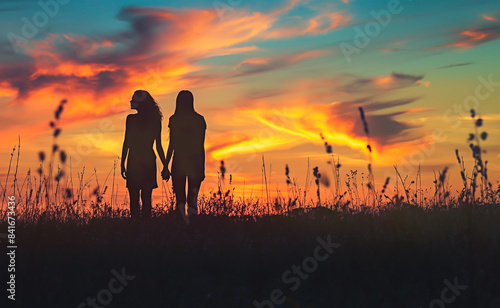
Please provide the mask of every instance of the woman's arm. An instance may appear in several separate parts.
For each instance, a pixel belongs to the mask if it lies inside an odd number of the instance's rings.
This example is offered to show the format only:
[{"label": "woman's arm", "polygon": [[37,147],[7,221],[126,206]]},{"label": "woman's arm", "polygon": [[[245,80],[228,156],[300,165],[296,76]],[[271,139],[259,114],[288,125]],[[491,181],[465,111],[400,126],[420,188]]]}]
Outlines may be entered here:
[{"label": "woman's arm", "polygon": [[174,150],[172,137],[173,137],[172,131],[170,128],[170,132],[169,145],[167,151],[166,160],[166,164],[168,165],[171,159]]},{"label": "woman's arm", "polygon": [[122,149],[121,162],[121,174],[124,179],[126,179],[126,174],[125,161],[128,154],[129,148],[128,140],[127,135],[127,131],[129,124],[129,117],[128,115],[126,121],[126,125],[124,141]]},{"label": "woman's arm", "polygon": [[203,181],[205,178],[205,149],[204,145],[205,143],[205,139],[206,131],[207,127],[205,119],[203,117],[203,123],[204,127],[202,141],[202,157],[203,175]]},{"label": "woman's arm", "polygon": [[162,126],[160,121],[160,123],[159,128],[156,139],[156,149],[162,163],[165,169],[168,165],[168,161],[166,160],[164,151],[162,146],[161,135]]}]

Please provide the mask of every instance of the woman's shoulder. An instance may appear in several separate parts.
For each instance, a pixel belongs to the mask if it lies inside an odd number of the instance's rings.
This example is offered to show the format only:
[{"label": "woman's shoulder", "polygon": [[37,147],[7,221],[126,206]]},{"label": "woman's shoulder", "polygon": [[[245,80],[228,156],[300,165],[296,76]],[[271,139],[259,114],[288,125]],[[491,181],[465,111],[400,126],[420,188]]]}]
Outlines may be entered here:
[{"label": "woman's shoulder", "polygon": [[205,122],[205,118],[201,115],[202,114],[196,113],[196,115],[199,120],[199,121],[204,122]]},{"label": "woman's shoulder", "polygon": [[126,120],[127,122],[135,120],[137,118],[137,114],[128,114],[126,118]]},{"label": "woman's shoulder", "polygon": [[205,120],[203,116],[197,113],[195,113],[193,117],[193,115],[175,115],[170,116],[168,125],[171,129],[172,126],[182,126],[188,123],[194,124],[196,126],[206,128],[206,124]]},{"label": "woman's shoulder", "polygon": [[168,127],[172,127],[170,126],[175,123],[175,118],[176,120],[175,114],[171,116],[170,115],[168,123]]},{"label": "woman's shoulder", "polygon": [[206,123],[205,119],[201,114],[197,113],[196,112],[196,116],[200,127],[204,127],[202,128],[206,129]]}]

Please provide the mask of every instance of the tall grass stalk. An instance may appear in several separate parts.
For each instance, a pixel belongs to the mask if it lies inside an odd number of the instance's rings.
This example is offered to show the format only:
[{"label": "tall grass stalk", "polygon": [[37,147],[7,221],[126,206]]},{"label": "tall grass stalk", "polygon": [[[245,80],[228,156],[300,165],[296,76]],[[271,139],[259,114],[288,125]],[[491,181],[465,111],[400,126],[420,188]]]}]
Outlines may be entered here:
[{"label": "tall grass stalk", "polygon": [[267,181],[267,177],[265,163],[264,155],[262,155],[262,168],[264,176],[265,185],[265,189],[267,202],[267,206],[268,214],[270,214],[270,209],[269,194]]}]

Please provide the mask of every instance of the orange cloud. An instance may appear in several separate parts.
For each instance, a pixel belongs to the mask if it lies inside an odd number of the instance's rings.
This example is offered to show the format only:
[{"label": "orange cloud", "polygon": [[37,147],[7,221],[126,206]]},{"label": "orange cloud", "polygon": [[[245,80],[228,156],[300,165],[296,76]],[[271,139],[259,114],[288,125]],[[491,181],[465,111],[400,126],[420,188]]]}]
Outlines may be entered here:
[{"label": "orange cloud", "polygon": [[[266,151],[290,149],[303,144],[312,143],[322,146],[324,141],[319,134],[323,135],[326,141],[333,146],[335,152],[341,151],[338,147],[345,147],[367,155],[367,143],[369,142],[373,150],[373,158],[381,164],[391,164],[391,157],[397,158],[407,151],[412,139],[400,139],[411,126],[405,124],[394,119],[395,116],[408,113],[405,111],[389,114],[372,113],[377,110],[407,104],[412,101],[391,102],[367,104],[357,103],[305,104],[298,100],[281,107],[270,108],[264,104],[253,105],[226,112],[235,114],[233,123],[238,123],[239,137],[231,140],[227,136],[215,139],[222,141],[210,143],[208,150],[208,155],[213,161],[217,161],[239,155],[255,155]],[[364,133],[357,109],[362,104],[370,115],[367,116],[370,128],[370,136],[368,140]],[[410,109],[408,112],[421,112],[428,111],[427,109]],[[254,123],[245,128],[244,123]]]},{"label": "orange cloud", "polygon": [[456,42],[436,47],[435,49],[448,48],[452,47],[456,48],[460,48],[469,49],[481,44],[500,38],[500,30],[496,28],[480,28],[474,29],[467,30],[460,32],[460,37],[457,38]]},{"label": "orange cloud", "polygon": [[494,22],[498,22],[498,19],[494,17],[483,14],[482,17],[483,19]]},{"label": "orange cloud", "polygon": [[[2,84],[1,96],[8,98],[14,103],[21,103],[27,106],[35,106],[40,100],[57,102],[64,97],[70,101],[65,112],[66,120],[72,123],[91,120],[123,112],[128,108],[129,97],[136,88],[145,88],[155,96],[171,93],[183,88],[203,87],[233,76],[229,70],[227,75],[208,73],[212,67],[207,64],[199,64],[200,60],[216,56],[235,54],[259,50],[255,43],[268,39],[280,18],[298,4],[300,0],[291,0],[282,7],[267,13],[239,10],[221,20],[214,9],[180,9],[149,7],[125,7],[118,15],[121,20],[129,24],[129,29],[110,35],[93,38],[71,33],[61,34],[49,34],[44,40],[34,40],[30,46],[21,46],[30,60],[21,64],[7,64],[0,69]],[[346,19],[339,13],[325,12],[311,18],[299,32],[286,34],[289,36],[324,33],[340,25]],[[284,61],[289,64],[327,54],[323,51],[312,51],[294,55]],[[241,64],[241,68],[259,65],[257,58]],[[36,123],[26,123],[24,131],[29,130],[31,125]],[[262,59],[272,64],[276,64],[272,58]]]},{"label": "orange cloud", "polygon": [[415,83],[418,85],[424,85],[426,87],[430,87],[430,82],[428,81],[423,81],[419,80]]},{"label": "orange cloud", "polygon": [[313,17],[308,20],[301,23],[297,25],[275,29],[270,32],[265,36],[268,38],[282,38],[301,35],[313,35],[324,34],[329,32],[342,26],[348,25],[351,19],[351,16],[346,14],[343,12],[325,12]]}]

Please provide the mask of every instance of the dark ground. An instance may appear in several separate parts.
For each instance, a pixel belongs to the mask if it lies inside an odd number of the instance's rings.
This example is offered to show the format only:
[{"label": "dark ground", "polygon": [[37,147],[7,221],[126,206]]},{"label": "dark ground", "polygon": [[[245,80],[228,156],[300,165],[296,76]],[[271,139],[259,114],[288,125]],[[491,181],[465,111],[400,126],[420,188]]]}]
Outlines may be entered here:
[{"label": "dark ground", "polygon": [[[155,218],[150,223],[135,225],[124,219],[94,220],[86,225],[49,221],[31,225],[17,225],[16,290],[15,307],[80,307],[94,307],[86,303],[88,297],[95,297],[99,294],[106,305],[96,303],[95,307],[256,307],[252,302],[269,300],[273,290],[280,289],[284,294],[276,297],[284,302],[279,307],[500,307],[500,205],[428,211],[412,207],[384,211],[382,215],[333,213],[324,209],[291,217],[277,216],[252,219],[201,216],[188,227],[175,213]],[[306,279],[299,279],[297,274],[289,273],[287,282],[281,276],[294,265],[314,266],[313,259],[319,238],[328,241],[328,236],[339,245],[330,256],[324,248],[318,248],[325,261],[319,261]],[[108,291],[113,269],[121,274],[122,268],[130,277],[125,287],[113,294]],[[454,294],[447,287],[446,280],[453,284],[468,286]],[[120,284],[115,280],[111,287],[120,288]],[[4,287],[1,304],[7,295]],[[2,284],[7,279],[2,270]],[[105,294],[112,294],[109,304]],[[8,265],[3,253],[2,264]],[[0,227],[6,230],[4,221]]]}]

